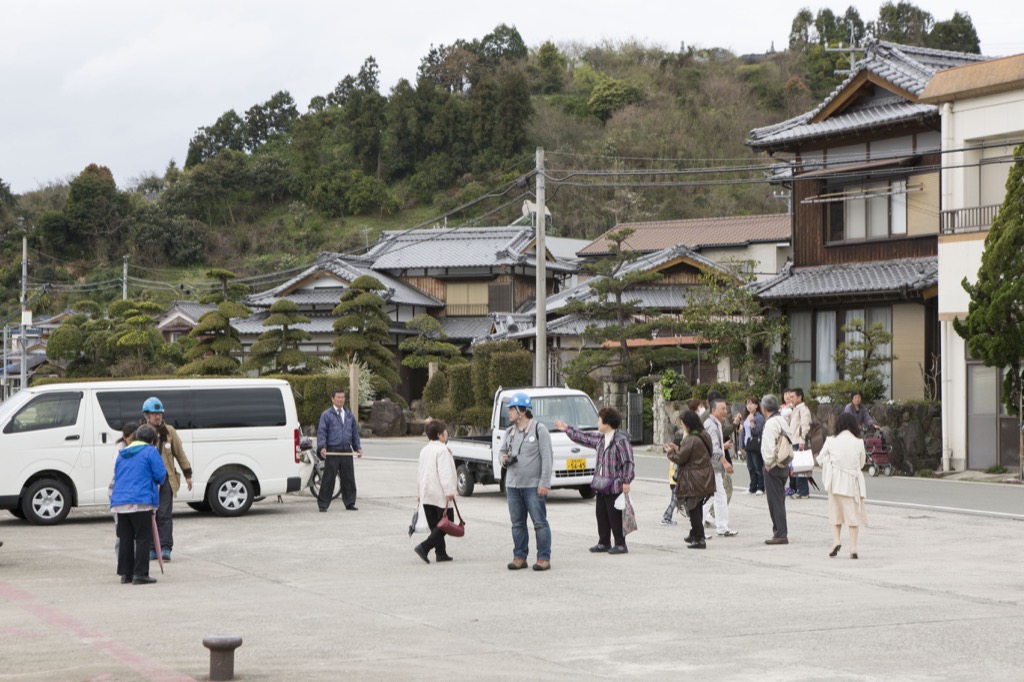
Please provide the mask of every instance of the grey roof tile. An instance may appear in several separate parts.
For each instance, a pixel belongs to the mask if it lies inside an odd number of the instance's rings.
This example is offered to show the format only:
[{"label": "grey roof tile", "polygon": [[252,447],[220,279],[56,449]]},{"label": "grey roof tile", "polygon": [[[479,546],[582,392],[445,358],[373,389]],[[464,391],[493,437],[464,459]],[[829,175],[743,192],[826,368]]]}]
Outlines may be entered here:
[{"label": "grey roof tile", "polygon": [[862,72],[866,71],[897,88],[919,97],[933,76],[944,69],[982,61],[989,58],[980,55],[916,47],[875,40],[869,43],[864,57],[856,63],[853,72],[813,110],[779,123],[751,130],[746,145],[759,150],[774,149],[796,141],[856,130],[868,130],[921,116],[939,116],[937,107],[905,100],[906,105],[896,105],[883,100],[874,106],[866,106],[855,112],[843,112],[824,121],[811,123],[814,118],[834,101]]},{"label": "grey roof tile", "polygon": [[489,335],[495,320],[488,314],[487,316],[456,317],[445,317],[439,319],[444,330],[450,340],[457,341],[475,340]]},{"label": "grey roof tile", "polygon": [[765,300],[796,299],[814,297],[841,297],[858,294],[863,295],[893,294],[905,292],[919,292],[938,283],[938,257],[919,258],[795,268],[787,266],[779,276],[751,286],[752,290]]}]

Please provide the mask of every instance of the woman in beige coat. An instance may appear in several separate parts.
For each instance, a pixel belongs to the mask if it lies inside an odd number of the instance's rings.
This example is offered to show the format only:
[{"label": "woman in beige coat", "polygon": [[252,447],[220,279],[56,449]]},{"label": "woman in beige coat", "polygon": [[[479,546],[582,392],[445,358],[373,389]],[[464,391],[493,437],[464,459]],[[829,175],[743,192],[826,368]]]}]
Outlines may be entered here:
[{"label": "woman in beige coat", "polygon": [[[435,560],[440,563],[453,560],[447,553],[444,532],[436,528],[437,524],[445,514],[446,503],[455,498],[457,474],[452,454],[447,445],[448,435],[445,423],[439,420],[432,420],[426,424],[426,431],[429,441],[420,452],[418,471],[418,495],[423,507],[430,533],[429,537],[414,548],[415,552],[425,563],[429,563],[428,553],[432,548],[435,552]],[[447,514],[450,520],[454,520],[452,510],[448,509]]]},{"label": "woman in beige coat", "polygon": [[829,504],[829,517],[833,532],[833,549],[828,556],[835,557],[841,548],[840,539],[842,524],[848,525],[850,539],[851,559],[858,559],[857,547],[859,526],[868,522],[864,502],[866,495],[865,480],[862,471],[866,458],[865,448],[856,419],[852,414],[844,413],[837,418],[836,429],[838,435],[827,438],[817,459],[823,470],[824,486],[828,494]]}]

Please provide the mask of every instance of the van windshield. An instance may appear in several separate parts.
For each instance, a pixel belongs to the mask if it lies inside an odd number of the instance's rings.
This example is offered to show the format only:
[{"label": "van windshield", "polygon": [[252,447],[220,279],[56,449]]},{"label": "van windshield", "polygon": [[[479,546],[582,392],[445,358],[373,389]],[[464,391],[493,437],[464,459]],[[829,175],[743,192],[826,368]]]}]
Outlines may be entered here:
[{"label": "van windshield", "polygon": [[[560,419],[570,425],[584,430],[597,428],[598,414],[592,402],[588,396],[578,395],[532,397],[532,411],[536,419],[550,430],[554,430],[554,421]],[[499,428],[506,429],[510,426],[508,415],[508,409],[509,397],[502,400]]]}]

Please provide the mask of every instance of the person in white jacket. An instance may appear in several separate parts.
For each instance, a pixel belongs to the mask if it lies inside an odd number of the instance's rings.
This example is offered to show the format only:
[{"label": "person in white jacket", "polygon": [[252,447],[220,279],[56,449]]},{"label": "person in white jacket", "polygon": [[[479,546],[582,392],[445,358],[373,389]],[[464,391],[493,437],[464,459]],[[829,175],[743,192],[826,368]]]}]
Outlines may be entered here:
[{"label": "person in white jacket", "polygon": [[850,539],[851,559],[858,559],[858,537],[859,525],[867,523],[864,501],[866,497],[865,479],[862,471],[866,458],[866,451],[855,416],[849,413],[843,413],[838,416],[836,424],[837,436],[827,438],[818,458],[822,471],[824,486],[828,494],[829,504],[829,517],[833,532],[833,549],[828,556],[835,557],[841,548],[840,540],[842,525],[847,525]]},{"label": "person in white jacket", "polygon": [[[445,514],[447,502],[455,499],[457,475],[453,456],[447,445],[448,435],[445,422],[438,420],[432,420],[425,425],[429,443],[420,451],[418,469],[418,500],[422,503],[428,526],[431,532],[428,538],[414,548],[415,553],[426,563],[430,563],[428,554],[433,548],[436,562],[452,561],[452,557],[447,553],[444,532],[435,527]],[[452,509],[447,510],[448,519],[454,520]]]}]

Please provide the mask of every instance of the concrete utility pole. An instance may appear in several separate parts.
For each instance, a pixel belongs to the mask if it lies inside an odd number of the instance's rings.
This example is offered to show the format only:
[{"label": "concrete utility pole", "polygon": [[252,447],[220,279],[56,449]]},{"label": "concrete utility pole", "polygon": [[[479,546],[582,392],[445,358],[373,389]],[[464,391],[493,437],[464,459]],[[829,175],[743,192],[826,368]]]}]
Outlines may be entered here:
[{"label": "concrete utility pole", "polygon": [[128,255],[124,255],[123,260],[122,289],[122,300],[127,300],[128,294]]},{"label": "concrete utility pole", "polygon": [[536,327],[534,386],[543,387],[547,385],[547,345],[546,322],[546,254],[545,240],[546,222],[544,156],[544,148],[538,147],[536,151],[536,211],[535,215],[536,241]]},{"label": "concrete utility pole", "polygon": [[21,349],[20,382],[19,391],[27,387],[27,342],[26,338],[27,326],[27,313],[26,309],[27,295],[27,229],[25,228],[23,219],[19,219],[22,228],[23,240],[22,278],[21,289],[21,314],[20,335]]}]

